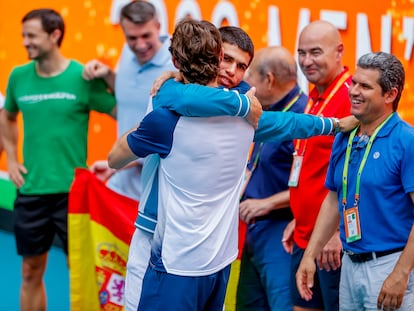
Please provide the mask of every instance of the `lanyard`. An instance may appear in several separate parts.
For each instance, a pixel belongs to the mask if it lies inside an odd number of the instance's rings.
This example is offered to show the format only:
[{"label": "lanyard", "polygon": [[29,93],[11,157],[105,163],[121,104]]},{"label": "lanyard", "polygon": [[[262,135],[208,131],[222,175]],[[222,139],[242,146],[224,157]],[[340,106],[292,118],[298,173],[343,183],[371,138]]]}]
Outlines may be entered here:
[{"label": "lanyard", "polygon": [[302,89],[299,89],[298,93],[295,97],[290,100],[290,102],[280,111],[284,112],[288,111],[293,105],[298,100],[302,93]]},{"label": "lanyard", "polygon": [[[358,204],[360,197],[360,183],[362,172],[367,160],[370,151],[375,138],[380,130],[386,123],[391,117],[395,113],[391,113],[375,130],[368,142],[362,159],[359,168],[357,172],[355,195],[355,199],[354,206],[358,206]],[[350,135],[348,140],[343,171],[342,180],[342,205],[344,210],[346,209],[347,199],[347,193],[348,173],[350,156],[352,148],[352,143],[357,131],[359,127],[352,131]]]},{"label": "lanyard", "polygon": [[[351,76],[349,72],[347,70],[342,76],[336,83],[335,85],[330,92],[319,109],[314,115],[319,116],[320,116],[322,112],[333,97],[346,80]],[[301,150],[301,154],[299,155],[303,156],[305,152],[307,144],[307,139],[303,139],[301,140],[296,140],[295,148],[296,154],[299,154],[299,150]],[[304,112],[305,114],[309,114],[310,111],[313,107],[315,103],[313,99],[309,97],[307,105]],[[318,103],[318,101],[315,102]]]},{"label": "lanyard", "polygon": [[[292,98],[281,111],[284,112],[288,111],[297,101],[301,95],[302,94],[302,90],[300,88],[299,90],[295,97]],[[261,142],[258,148],[257,154],[256,154],[251,170],[252,173],[254,171],[257,165],[260,154],[263,146],[263,142]],[[251,157],[254,147],[255,144],[253,143],[250,149],[249,154],[249,162],[251,158]]]}]

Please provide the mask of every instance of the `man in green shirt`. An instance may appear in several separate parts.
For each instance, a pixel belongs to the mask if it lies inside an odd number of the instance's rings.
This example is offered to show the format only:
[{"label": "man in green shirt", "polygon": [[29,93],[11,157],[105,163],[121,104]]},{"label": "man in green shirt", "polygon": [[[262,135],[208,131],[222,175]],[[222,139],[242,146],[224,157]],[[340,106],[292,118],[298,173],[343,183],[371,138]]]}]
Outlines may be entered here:
[{"label": "man in green shirt", "polygon": [[[11,180],[18,189],[17,197],[14,206],[14,228],[18,253],[23,256],[22,271],[22,284],[20,296],[21,310],[46,310],[46,299],[43,275],[46,267],[47,255],[56,233],[61,240],[67,254],[67,228],[68,194],[74,175],[74,168],[79,167],[86,167],[89,112],[95,110],[115,117],[115,98],[107,92],[105,83],[101,80],[87,81],[82,78],[83,65],[74,60],[67,59],[60,53],[60,47],[64,34],[64,23],[62,17],[52,9],[38,9],[27,13],[22,20],[23,28],[23,42],[31,62],[13,69],[8,81],[4,111],[0,120],[0,130],[7,158],[7,166]],[[18,161],[18,127],[17,116],[20,110],[22,114],[24,131],[23,148],[23,164]]]}]

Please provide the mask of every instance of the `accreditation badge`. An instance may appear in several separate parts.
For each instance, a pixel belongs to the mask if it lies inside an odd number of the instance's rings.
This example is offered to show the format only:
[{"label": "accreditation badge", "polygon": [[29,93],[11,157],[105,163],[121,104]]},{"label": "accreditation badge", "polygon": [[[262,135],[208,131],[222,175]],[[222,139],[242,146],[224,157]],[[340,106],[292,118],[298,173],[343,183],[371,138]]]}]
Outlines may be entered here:
[{"label": "accreditation badge", "polygon": [[303,156],[295,155],[294,155],[293,162],[291,169],[290,175],[289,177],[288,186],[293,187],[297,187],[301,169],[303,161]]},{"label": "accreditation badge", "polygon": [[361,233],[359,216],[358,207],[356,206],[351,208],[344,210],[344,221],[346,238],[346,242],[349,243],[356,241],[361,239]]}]

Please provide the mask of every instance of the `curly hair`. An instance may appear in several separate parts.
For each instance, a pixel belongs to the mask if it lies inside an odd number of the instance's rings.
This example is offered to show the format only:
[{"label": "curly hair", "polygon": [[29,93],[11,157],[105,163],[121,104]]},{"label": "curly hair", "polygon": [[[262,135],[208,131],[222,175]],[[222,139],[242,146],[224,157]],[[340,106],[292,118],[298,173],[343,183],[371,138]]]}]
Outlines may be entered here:
[{"label": "curly hair", "polygon": [[217,77],[221,60],[222,50],[222,43],[221,36],[218,30],[214,25],[207,21],[198,21],[190,19],[184,19],[177,24],[171,39],[171,45],[169,49],[179,68],[185,78],[191,83],[195,83],[205,85],[209,83]]}]

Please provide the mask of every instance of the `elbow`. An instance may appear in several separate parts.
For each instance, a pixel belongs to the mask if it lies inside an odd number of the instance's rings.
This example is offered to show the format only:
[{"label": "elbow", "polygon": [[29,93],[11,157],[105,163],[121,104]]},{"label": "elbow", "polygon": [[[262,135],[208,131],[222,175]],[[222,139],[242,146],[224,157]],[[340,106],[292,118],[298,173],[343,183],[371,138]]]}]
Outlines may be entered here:
[{"label": "elbow", "polygon": [[137,157],[131,150],[127,144],[126,139],[122,138],[118,141],[117,141],[110,151],[108,155],[108,166],[113,169],[118,169],[122,168],[130,162],[137,158]]},{"label": "elbow", "polygon": [[122,166],[119,160],[117,160],[115,155],[114,152],[111,151],[108,156],[108,166],[113,169],[118,169],[122,168]]}]

